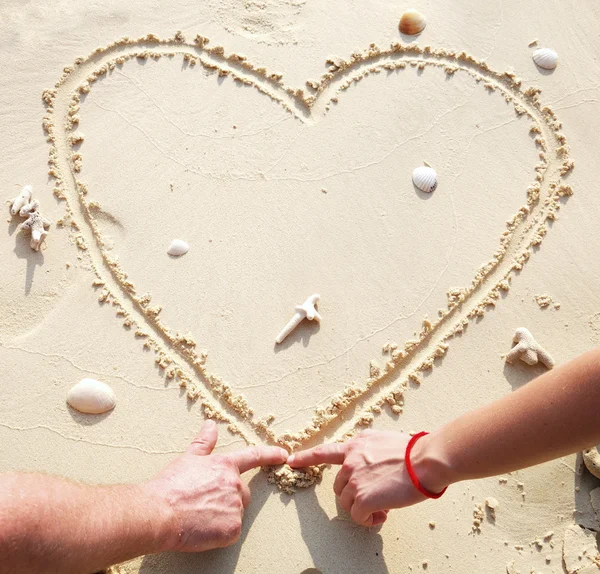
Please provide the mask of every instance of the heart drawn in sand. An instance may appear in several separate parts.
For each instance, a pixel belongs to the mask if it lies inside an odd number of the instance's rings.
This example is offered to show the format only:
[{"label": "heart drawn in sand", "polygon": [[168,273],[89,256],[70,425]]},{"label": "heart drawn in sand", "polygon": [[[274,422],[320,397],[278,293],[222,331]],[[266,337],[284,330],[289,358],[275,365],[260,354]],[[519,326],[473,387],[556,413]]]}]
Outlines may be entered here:
[{"label": "heart drawn in sand", "polygon": [[[151,35],[136,40],[122,39],[67,68],[55,88],[43,93],[48,109],[44,122],[51,144],[51,173],[56,177],[55,194],[68,200],[67,215],[76,222],[76,241],[88,253],[96,273],[101,302],[111,302],[132,332],[156,353],[156,362],[165,369],[165,375],[186,387],[189,398],[201,400],[207,415],[222,419],[249,442],[277,442],[293,450],[327,428],[330,436],[343,439],[368,424],[389,404],[395,414],[402,411],[402,394],[411,379],[416,381],[447,352],[449,340],[463,331],[467,324],[497,302],[502,291],[508,291],[510,276],[521,268],[547,231],[546,220],[554,219],[560,197],[571,193],[560,180],[573,168],[560,124],[551,109],[540,105],[538,89],[521,90],[521,82],[514,74],[496,72],[469,54],[394,44],[385,50],[372,45],[364,52],[353,54],[349,61],[329,61],[327,72],[301,90],[288,87],[280,74],[273,74],[218,46],[210,48],[201,36],[191,45],[180,35],[165,41]],[[85,106],[88,93],[99,79],[120,72],[131,61],[142,63],[166,57],[184,62],[185,66],[232,78],[235,84],[249,87],[271,106],[277,105],[280,123],[289,118],[303,126],[327,124],[330,108],[349,94],[348,88],[367,76],[378,76],[378,82],[404,68],[416,68],[418,75],[428,68],[440,69],[449,78],[459,76],[504,99],[514,109],[515,117],[527,116],[539,159],[530,187],[517,191],[524,198],[523,205],[509,219],[489,261],[478,269],[474,277],[465,278],[464,288],[449,292],[447,306],[436,318],[423,322],[416,337],[384,348],[384,359],[363,369],[369,373],[367,380],[347,386],[351,380],[361,378],[362,373],[344,375],[334,384],[343,387],[314,411],[309,424],[300,430],[276,434],[270,416],[256,414],[246,399],[238,393],[236,381],[226,382],[210,372],[201,337],[197,340],[193,320],[187,336],[170,328],[168,307],[161,309],[161,298],[133,273],[127,271],[126,257],[117,258],[103,231],[103,197],[90,198],[93,182],[83,182],[83,158],[78,134],[80,108]],[[256,305],[256,323],[248,326],[250,344],[257,331],[265,328],[260,319],[260,308],[294,280],[300,285],[287,306],[276,310],[279,324],[268,324],[268,338],[272,340],[293,312],[294,304],[300,304],[311,292],[320,290],[324,301],[328,300],[320,285],[303,283],[302,275],[291,278],[284,274],[271,293],[243,298],[246,304]],[[327,226],[327,218],[312,208],[303,213],[300,202],[293,211],[300,219],[276,210],[276,198],[265,196],[266,211],[272,214],[257,223],[284,233],[295,226],[309,234]],[[340,202],[334,209],[341,209],[350,198],[325,188],[336,179],[324,173],[312,179],[308,176],[287,173],[277,185],[283,197],[309,193],[311,185],[318,201]],[[238,202],[241,211],[252,190],[244,191],[244,177],[236,178],[238,196],[231,195],[225,200],[233,209]],[[321,332],[302,348],[302,335],[281,351],[300,354],[316,345]],[[183,264],[200,246],[191,242],[190,252],[167,269],[175,274],[183,268],[192,281],[192,271]],[[327,313],[337,316],[352,305],[341,300],[337,315],[335,305],[323,303],[323,334],[327,323]],[[219,176],[202,170],[199,161],[194,169],[210,183]],[[256,174],[257,179],[277,182],[273,169]],[[377,202],[374,191],[371,199],[361,187],[364,209]],[[425,213],[431,203],[416,195],[415,205]],[[295,252],[299,268],[308,269],[301,250]],[[170,160],[179,161],[155,141],[151,141]],[[405,169],[408,182],[414,164]],[[427,223],[424,218],[415,224],[422,229]],[[277,361],[271,342],[267,351]],[[285,152],[277,162],[286,162]],[[180,220],[175,230],[186,226]],[[436,194],[444,194],[442,183]],[[274,267],[279,262],[273,252]],[[337,254],[327,254],[334,262]],[[341,416],[352,410],[352,417]],[[172,278],[163,278],[166,286]]]}]

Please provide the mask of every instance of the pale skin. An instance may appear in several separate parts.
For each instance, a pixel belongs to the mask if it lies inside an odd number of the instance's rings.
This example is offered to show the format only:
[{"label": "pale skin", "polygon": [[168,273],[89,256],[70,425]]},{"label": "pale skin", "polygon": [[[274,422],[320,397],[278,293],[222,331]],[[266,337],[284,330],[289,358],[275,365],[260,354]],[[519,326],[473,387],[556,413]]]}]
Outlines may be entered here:
[{"label": "pale skin", "polygon": [[[452,421],[417,441],[411,455],[411,461],[419,481],[428,491],[436,493],[455,482],[498,475],[537,464],[588,448],[600,442],[600,349],[594,349],[544,374],[515,392]],[[385,522],[388,509],[404,507],[423,501],[426,497],[416,490],[409,477],[404,462],[404,455],[410,436],[402,433],[368,430],[348,442],[323,445],[293,454],[288,459],[288,464],[295,468],[325,463],[341,466],[334,483],[334,490],[342,507],[361,525],[372,526]]]},{"label": "pale skin", "polygon": [[251,447],[225,455],[211,454],[217,441],[217,427],[213,421],[207,421],[199,434],[185,452],[151,480],[141,484],[109,486],[92,486],[71,482],[61,478],[34,474],[0,474],[0,573],[30,572],[41,573],[72,573],[93,572],[109,565],[145,554],[167,551],[197,552],[230,545],[239,539],[244,508],[250,503],[250,490],[240,477],[242,473],[263,465],[282,464],[289,454],[280,447]]},{"label": "pale skin", "polygon": [[[54,477],[31,474],[0,474],[0,574],[18,572],[90,572],[140,555],[165,551],[195,552],[231,545],[239,539],[244,508],[250,503],[250,493],[240,474],[259,466],[287,463],[296,468],[318,464],[342,465],[333,485],[342,507],[361,525],[372,526],[385,522],[389,511],[426,500],[413,486],[403,460],[409,436],[402,433],[369,430],[347,442],[323,445],[290,455],[279,447],[253,447],[225,455],[212,454],[217,438],[216,424],[208,420],[187,451],[151,480],[137,485],[89,486]],[[551,460],[600,443],[600,347],[544,374],[521,389],[490,404],[459,417],[418,440],[410,457],[420,483],[434,493],[456,482],[497,475]]]}]

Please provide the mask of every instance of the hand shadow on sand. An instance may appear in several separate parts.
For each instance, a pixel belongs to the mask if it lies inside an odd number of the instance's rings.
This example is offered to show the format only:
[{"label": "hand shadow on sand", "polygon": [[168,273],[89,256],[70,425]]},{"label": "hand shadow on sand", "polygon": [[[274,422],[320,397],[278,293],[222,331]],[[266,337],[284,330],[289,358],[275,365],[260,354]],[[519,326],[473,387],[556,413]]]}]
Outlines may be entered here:
[{"label": "hand shadow on sand", "polygon": [[[293,501],[296,505],[300,522],[301,534],[314,564],[297,564],[297,560],[288,562],[283,558],[291,554],[285,551],[285,546],[288,542],[283,538],[281,528],[273,521],[273,528],[264,532],[263,551],[269,553],[269,547],[273,547],[282,560],[276,567],[276,572],[288,574],[300,574],[304,571],[328,574],[346,574],[350,572],[368,572],[372,574],[389,574],[382,554],[383,544],[381,538],[374,529],[369,530],[355,525],[349,517],[336,517],[330,520],[319,504],[314,487],[294,494]],[[244,516],[243,528],[240,540],[232,547],[195,554],[169,553],[145,556],[139,570],[140,574],[162,574],[166,572],[181,574],[204,572],[215,574],[229,574],[236,571],[242,547],[255,520],[269,496],[275,495],[274,487],[266,482],[264,474],[260,472],[250,482],[252,501]],[[283,504],[291,503],[292,499],[287,495],[281,494]]]},{"label": "hand shadow on sand", "polygon": [[[13,251],[19,259],[25,259],[27,263],[25,283],[25,295],[29,295],[33,282],[36,266],[42,266],[44,262],[44,257],[42,251],[36,251],[31,248],[30,243],[30,236],[22,232],[17,232],[15,236],[15,247]],[[17,231],[17,227],[21,222],[13,217],[8,230],[10,236]]]},{"label": "hand shadow on sand", "polygon": [[[301,528],[302,537],[310,553],[316,569],[324,574],[346,574],[350,572],[377,574],[388,574],[388,570],[383,554],[383,541],[378,532],[381,527],[369,529],[355,524],[348,514],[338,505],[338,516],[330,519],[321,507],[317,498],[315,489],[311,487],[306,490],[297,492],[294,496]],[[335,496],[332,491],[326,495]]]}]

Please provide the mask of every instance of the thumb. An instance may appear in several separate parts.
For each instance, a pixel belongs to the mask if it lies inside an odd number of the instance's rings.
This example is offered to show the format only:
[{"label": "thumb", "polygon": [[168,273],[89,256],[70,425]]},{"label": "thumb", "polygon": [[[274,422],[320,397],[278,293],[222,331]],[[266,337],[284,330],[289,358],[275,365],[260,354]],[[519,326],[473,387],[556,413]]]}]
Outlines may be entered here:
[{"label": "thumb", "polygon": [[372,526],[378,526],[382,524],[387,520],[388,516],[386,511],[377,511],[372,514]]},{"label": "thumb", "polygon": [[209,419],[205,421],[198,435],[194,439],[188,448],[186,452],[199,456],[205,456],[211,454],[216,444],[218,437],[217,426],[215,422]]},{"label": "thumb", "polygon": [[[351,518],[357,523],[363,526],[370,527],[375,525],[374,522],[376,516],[379,521],[382,518],[378,511],[373,511],[369,508],[362,504],[355,502],[354,503],[351,508]],[[381,521],[377,523],[383,523]]]}]

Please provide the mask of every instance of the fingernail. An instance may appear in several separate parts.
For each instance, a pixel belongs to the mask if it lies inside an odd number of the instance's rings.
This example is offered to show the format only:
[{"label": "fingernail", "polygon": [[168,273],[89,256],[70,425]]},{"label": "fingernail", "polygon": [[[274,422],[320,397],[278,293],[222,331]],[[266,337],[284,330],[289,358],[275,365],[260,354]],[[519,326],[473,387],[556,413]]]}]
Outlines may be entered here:
[{"label": "fingernail", "polygon": [[287,462],[290,466],[294,461],[295,457],[294,453],[287,458]]},{"label": "fingernail", "polygon": [[216,426],[216,422],[215,421],[211,419],[207,419],[204,424],[205,427],[211,428]]},{"label": "fingernail", "polygon": [[281,455],[287,460],[289,456],[289,455],[288,451],[282,448],[279,450],[281,451]]}]

